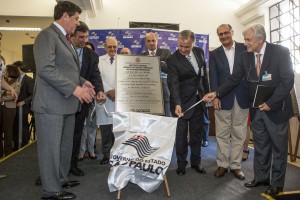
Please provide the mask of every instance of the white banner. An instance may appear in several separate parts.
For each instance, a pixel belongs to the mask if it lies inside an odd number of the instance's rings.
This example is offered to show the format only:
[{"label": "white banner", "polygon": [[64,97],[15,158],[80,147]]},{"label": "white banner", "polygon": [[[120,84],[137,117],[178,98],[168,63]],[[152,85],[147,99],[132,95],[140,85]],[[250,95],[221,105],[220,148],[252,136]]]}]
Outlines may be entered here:
[{"label": "white banner", "polygon": [[115,137],[115,143],[111,150],[110,160],[111,170],[108,179],[108,183],[110,192],[120,190],[126,186],[129,181],[138,185],[147,192],[151,192],[158,188],[161,183],[170,163],[174,145],[177,122],[177,118],[165,117],[132,112],[113,113],[113,130]]}]

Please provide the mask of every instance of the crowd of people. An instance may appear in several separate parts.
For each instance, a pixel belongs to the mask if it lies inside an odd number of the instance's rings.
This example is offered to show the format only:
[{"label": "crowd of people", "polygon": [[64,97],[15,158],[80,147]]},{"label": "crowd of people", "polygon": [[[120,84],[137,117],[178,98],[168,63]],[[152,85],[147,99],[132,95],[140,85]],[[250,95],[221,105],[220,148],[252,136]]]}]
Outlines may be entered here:
[{"label": "crowd of people", "polygon": [[[195,46],[195,34],[190,30],[180,31],[178,38],[178,48],[173,54],[167,49],[158,48],[158,36],[151,31],[144,36],[147,49],[140,55],[149,56],[158,56],[160,61],[165,117],[178,117],[175,145],[178,166],[176,173],[181,176],[186,174],[188,147],[192,150],[189,159],[192,170],[204,175],[206,171],[201,164],[201,148],[209,145],[208,136],[210,123],[207,104],[211,101],[214,109],[217,146],[215,177],[220,178],[231,172],[238,180],[244,180],[245,176],[241,168],[241,162],[247,160],[249,155],[248,144],[250,136],[249,126],[253,132],[254,152],[254,180],[245,184],[245,187],[269,186],[265,193],[274,196],[283,190],[287,159],[287,137],[288,121],[292,114],[290,92],[295,81],[288,49],[266,42],[266,34],[263,25],[253,25],[246,28],[243,33],[245,44],[233,41],[234,31],[230,24],[221,24],[216,30],[221,46],[210,52],[208,67],[205,62],[203,49]],[[83,170],[78,167],[78,163],[87,157],[96,161],[95,145],[97,126],[100,128],[102,144],[100,165],[109,164],[110,151],[114,143],[112,113],[115,109],[115,86],[116,57],[118,49],[118,42],[116,38],[108,37],[105,42],[106,54],[99,57],[95,51],[93,44],[88,42],[89,28],[84,22],[78,21],[82,10],[76,5],[67,1],[59,1],[54,9],[54,21],[50,26],[39,33],[34,44],[34,52],[36,67],[35,81],[25,74],[26,68],[20,60],[5,67],[5,61],[2,55],[0,60],[1,92],[0,120],[4,143],[0,150],[0,156],[8,156],[12,151],[28,144],[30,137],[28,118],[29,113],[33,112],[36,128],[40,177],[36,180],[36,185],[42,185],[42,199],[74,199],[76,195],[62,189],[80,185],[79,181],[69,179],[68,173],[78,176],[84,176]],[[257,85],[263,85],[275,88],[272,96],[257,107],[252,107]],[[22,142],[19,141],[18,123],[20,110],[22,110]],[[123,55],[131,55],[130,49],[125,47],[119,52]],[[0,32],[0,46],[2,37]]]}]

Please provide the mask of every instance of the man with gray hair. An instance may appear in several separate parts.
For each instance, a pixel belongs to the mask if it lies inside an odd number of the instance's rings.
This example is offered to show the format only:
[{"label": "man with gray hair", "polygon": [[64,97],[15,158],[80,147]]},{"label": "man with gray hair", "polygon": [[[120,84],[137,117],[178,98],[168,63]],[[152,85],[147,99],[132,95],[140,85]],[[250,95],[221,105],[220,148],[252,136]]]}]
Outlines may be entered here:
[{"label": "man with gray hair", "polygon": [[[205,108],[205,103],[201,103],[193,107],[209,90],[207,74],[205,69],[204,50],[198,47],[194,47],[195,39],[195,34],[189,30],[185,30],[180,32],[178,38],[178,49],[167,59],[168,73],[167,81],[170,90],[171,112],[174,117],[179,117],[177,125],[176,136],[176,151],[178,168],[176,171],[178,175],[184,175],[186,166],[188,162],[186,161],[188,150],[188,143],[191,149],[191,154],[190,158],[191,166],[197,172],[203,174],[207,173],[201,165],[201,145],[203,126],[203,119]],[[187,138],[189,131],[189,143]]]},{"label": "man with gray hair", "polygon": [[[293,114],[290,91],[293,87],[294,81],[294,75],[289,50],[284,47],[266,42],[266,35],[264,27],[258,23],[250,26],[243,31],[244,41],[248,51],[241,55],[241,59],[240,66],[235,69],[233,73],[226,82],[215,91],[208,94],[204,97],[205,101],[210,101],[217,97],[222,97],[234,88],[245,77],[248,84],[251,125],[251,129],[253,133],[254,151],[254,180],[245,184],[245,187],[256,187],[262,185],[269,185],[265,193],[269,195],[276,195],[283,190],[287,162],[288,144],[288,123]],[[271,91],[271,95],[255,106],[254,102],[257,89],[260,84],[267,90]]]}]

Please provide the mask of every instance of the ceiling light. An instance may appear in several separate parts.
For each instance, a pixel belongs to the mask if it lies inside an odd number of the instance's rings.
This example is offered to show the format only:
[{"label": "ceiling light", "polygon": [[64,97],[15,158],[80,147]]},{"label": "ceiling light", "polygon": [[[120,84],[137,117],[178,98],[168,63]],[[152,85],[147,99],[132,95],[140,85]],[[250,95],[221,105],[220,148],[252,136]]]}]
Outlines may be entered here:
[{"label": "ceiling light", "polygon": [[0,27],[0,30],[5,31],[40,31],[43,29],[39,28],[32,28],[18,27]]}]

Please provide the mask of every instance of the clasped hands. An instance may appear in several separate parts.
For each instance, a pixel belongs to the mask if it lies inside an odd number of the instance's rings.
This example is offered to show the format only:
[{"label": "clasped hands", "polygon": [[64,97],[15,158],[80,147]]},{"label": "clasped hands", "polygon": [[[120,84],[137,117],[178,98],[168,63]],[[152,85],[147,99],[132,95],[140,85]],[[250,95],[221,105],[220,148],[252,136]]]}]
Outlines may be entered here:
[{"label": "clasped hands", "polygon": [[[86,80],[82,86],[83,87],[77,86],[74,92],[73,93],[74,96],[78,98],[78,100],[82,103],[88,103],[92,102],[96,94],[94,90],[94,86],[88,81],[87,82]],[[104,93],[103,92],[99,92],[96,97],[96,98],[98,101],[102,101],[106,98]]]}]

